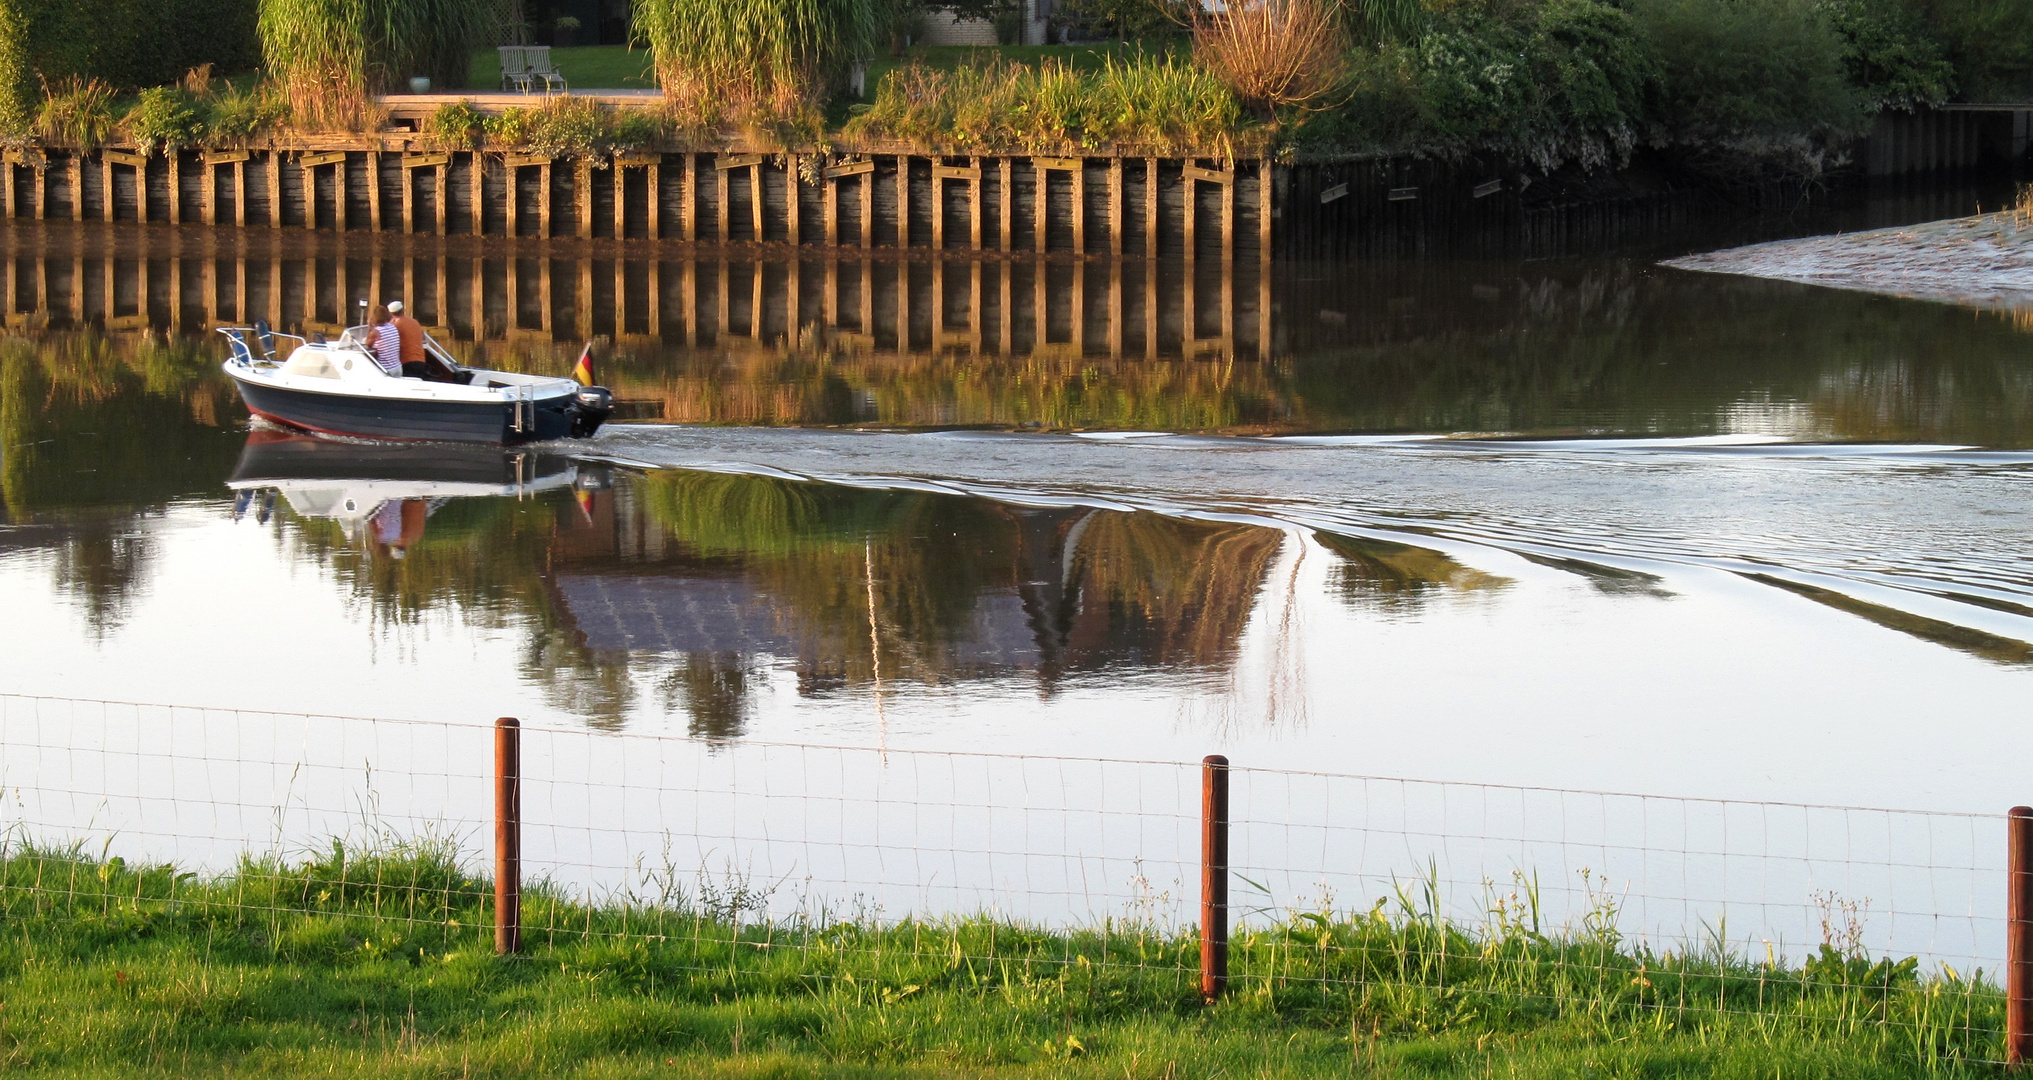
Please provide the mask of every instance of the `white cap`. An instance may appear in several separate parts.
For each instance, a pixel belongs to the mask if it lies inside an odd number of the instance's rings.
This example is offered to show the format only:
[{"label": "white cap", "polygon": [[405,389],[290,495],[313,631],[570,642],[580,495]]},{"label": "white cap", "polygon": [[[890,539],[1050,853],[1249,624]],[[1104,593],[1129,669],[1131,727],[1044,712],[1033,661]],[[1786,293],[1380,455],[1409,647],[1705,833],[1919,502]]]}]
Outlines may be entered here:
[{"label": "white cap", "polygon": [[386,305],[388,310],[392,313],[398,313],[404,310],[404,306],[401,300],[391,300]]}]

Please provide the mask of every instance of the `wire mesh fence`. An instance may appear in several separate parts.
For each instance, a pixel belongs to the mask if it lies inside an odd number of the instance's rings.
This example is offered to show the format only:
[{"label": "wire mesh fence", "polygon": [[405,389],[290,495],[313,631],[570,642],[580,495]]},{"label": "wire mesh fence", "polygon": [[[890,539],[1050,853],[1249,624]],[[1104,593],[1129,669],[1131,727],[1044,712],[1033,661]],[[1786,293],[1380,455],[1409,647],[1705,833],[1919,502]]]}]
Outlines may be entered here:
[{"label": "wire mesh fence", "polygon": [[[1247,768],[1229,772],[1230,992],[1382,1029],[1415,1013],[1638,1016],[1785,1025],[1931,1059],[2004,1059],[2007,816],[1681,798]],[[1199,997],[1204,769],[1189,763],[690,739],[527,726],[520,739],[521,927],[526,950],[654,950],[661,970],[710,979],[878,980],[896,989],[948,978],[1045,979],[1169,1007]],[[0,695],[1,911],[47,917],[159,903],[267,927],[265,941],[292,957],[337,946],[419,951],[486,948],[493,928],[494,730],[490,724],[349,718]]]}]

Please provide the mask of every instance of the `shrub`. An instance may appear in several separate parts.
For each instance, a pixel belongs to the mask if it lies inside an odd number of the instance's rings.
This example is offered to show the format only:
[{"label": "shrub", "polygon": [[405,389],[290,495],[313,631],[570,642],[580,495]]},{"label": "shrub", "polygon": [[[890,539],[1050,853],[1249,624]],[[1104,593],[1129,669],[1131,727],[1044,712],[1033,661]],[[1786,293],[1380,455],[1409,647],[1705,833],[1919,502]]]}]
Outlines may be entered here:
[{"label": "shrub", "polygon": [[92,149],[105,141],[117,128],[117,117],[113,108],[113,89],[103,81],[72,76],[52,87],[45,86],[44,99],[35,122],[35,135],[43,141]]},{"label": "shrub", "polygon": [[1493,152],[1550,171],[1572,161],[1591,168],[1624,164],[1645,129],[1649,102],[1657,87],[1656,69],[1627,12],[1596,0],[1551,0],[1530,6],[1464,4],[1427,15],[1410,40],[1354,49],[1341,105],[1328,116],[1307,123],[1296,136],[1299,141],[1329,143],[1340,149],[1379,153],[1423,153],[1454,157]]},{"label": "shrub", "polygon": [[850,59],[868,55],[879,27],[874,0],[637,0],[634,13],[635,31],[651,48],[659,81],[667,98],[682,111],[717,111],[723,102],[738,112],[753,104],[767,103],[780,112],[795,102],[816,100],[843,74]]},{"label": "shrub", "polygon": [[1659,144],[1679,148],[1704,165],[1732,169],[1759,163],[1811,175],[1820,171],[1830,159],[1830,146],[1865,129],[1863,108],[1844,76],[1844,44],[1827,18],[1808,0],[1633,0],[1638,23],[1660,66],[1663,91],[1659,116]]},{"label": "shrub", "polygon": [[1978,101],[2033,101],[2033,4],[2022,0],[1916,0],[1933,36],[1939,41],[1956,74],[1956,82],[1967,99]]},{"label": "shrub", "polygon": [[1220,15],[1203,15],[1194,26],[1194,57],[1225,82],[1246,103],[1268,117],[1274,109],[1317,107],[1337,90],[1345,73],[1344,41],[1335,11],[1322,0],[1235,0]]},{"label": "shrub", "polygon": [[553,157],[599,158],[659,143],[669,134],[666,119],[658,114],[636,111],[622,114],[610,106],[589,99],[559,95],[532,107],[512,108],[498,116],[485,118],[481,127],[488,143],[522,148],[531,153]]},{"label": "shrub", "polygon": [[1074,28],[1085,38],[1113,38],[1125,41],[1179,34],[1189,29],[1197,7],[1189,0],[1067,0],[1054,17],[1060,24]]},{"label": "shrub", "polygon": [[1907,110],[1944,101],[1955,90],[1955,69],[1916,8],[1896,0],[1824,0],[1823,11],[1844,44],[1844,71],[1865,110],[1874,112],[1889,108]]},{"label": "shrub", "polygon": [[287,102],[263,85],[244,93],[228,88],[225,92],[198,99],[203,115],[203,125],[206,136],[219,141],[236,141],[250,138],[263,129],[281,123],[288,115]]},{"label": "shrub", "polygon": [[255,0],[0,0],[0,126],[13,133],[26,134],[36,119],[44,85],[57,86],[72,80],[99,80],[117,90],[172,82],[188,68],[210,62],[227,71],[243,71],[259,62],[259,50],[254,37]]},{"label": "shrub", "polygon": [[463,99],[440,106],[425,122],[425,131],[435,144],[448,149],[477,149],[482,143],[487,117],[476,109],[467,101]]},{"label": "shrub", "polygon": [[129,136],[144,154],[158,150],[171,151],[197,143],[204,132],[203,118],[197,103],[190,94],[179,87],[156,87],[141,91],[135,104],[122,120]]}]

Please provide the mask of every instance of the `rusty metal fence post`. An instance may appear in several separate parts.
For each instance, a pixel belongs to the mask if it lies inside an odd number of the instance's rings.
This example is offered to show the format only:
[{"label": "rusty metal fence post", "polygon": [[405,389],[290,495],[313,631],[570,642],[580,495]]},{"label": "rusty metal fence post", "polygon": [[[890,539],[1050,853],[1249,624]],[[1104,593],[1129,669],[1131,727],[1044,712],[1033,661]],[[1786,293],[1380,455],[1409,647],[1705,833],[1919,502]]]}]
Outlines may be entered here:
[{"label": "rusty metal fence post", "polygon": [[499,955],[520,952],[520,727],[517,718],[497,718],[495,728],[495,950]]},{"label": "rusty metal fence post", "polygon": [[1203,799],[1201,938],[1201,990],[1204,1002],[1212,1004],[1224,993],[1228,978],[1229,764],[1224,755],[1211,755],[1203,758]]},{"label": "rusty metal fence post", "polygon": [[2007,925],[2005,990],[2007,999],[2006,1055],[2007,1067],[2020,1068],[2033,1054],[2033,983],[2033,808],[2018,805],[2008,812]]}]

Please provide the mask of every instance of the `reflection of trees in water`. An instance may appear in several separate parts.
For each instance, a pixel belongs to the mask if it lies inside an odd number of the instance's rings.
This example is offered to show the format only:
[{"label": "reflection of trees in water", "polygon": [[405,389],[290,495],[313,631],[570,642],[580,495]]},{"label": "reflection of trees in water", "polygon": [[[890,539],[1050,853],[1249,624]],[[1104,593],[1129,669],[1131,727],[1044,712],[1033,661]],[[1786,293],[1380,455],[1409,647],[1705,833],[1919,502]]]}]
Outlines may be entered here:
[{"label": "reflection of trees in water", "polygon": [[239,444],[221,420],[232,392],[212,362],[191,342],[145,334],[113,337],[89,329],[13,336],[0,340],[0,507],[11,524],[40,526],[39,544],[52,550],[57,588],[79,602],[95,635],[117,626],[153,560],[157,545],[146,534],[143,521],[173,498],[209,490],[229,467]]},{"label": "reflection of trees in water", "polygon": [[1376,539],[1317,531],[1315,539],[1342,559],[1330,576],[1330,585],[1349,605],[1387,615],[1414,616],[1430,601],[1452,596],[1491,594],[1509,586],[1510,579],[1475,570],[1435,550]]},{"label": "reflection of trees in water", "polygon": [[683,711],[689,718],[687,730],[693,737],[716,741],[736,740],[744,733],[752,712],[751,694],[753,676],[744,658],[737,654],[717,653],[693,653],[685,656],[665,673],[658,683],[667,711]]},{"label": "reflection of trees in water", "polygon": [[1517,266],[1434,263],[1344,270],[1292,282],[1283,302],[1295,315],[1333,310],[1331,326],[1296,316],[1283,323],[1280,353],[1291,358],[1280,392],[1289,396],[1297,423],[1348,430],[1692,435],[1765,430],[1796,436],[1877,441],[1953,441],[2000,447],[2033,446],[2033,379],[2024,366],[2025,338],[2005,319],[1955,308],[1774,282],[1667,271],[1631,262],[1594,260],[1521,272]]}]

